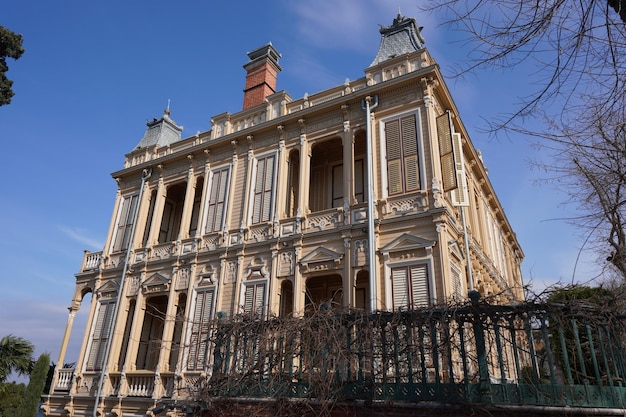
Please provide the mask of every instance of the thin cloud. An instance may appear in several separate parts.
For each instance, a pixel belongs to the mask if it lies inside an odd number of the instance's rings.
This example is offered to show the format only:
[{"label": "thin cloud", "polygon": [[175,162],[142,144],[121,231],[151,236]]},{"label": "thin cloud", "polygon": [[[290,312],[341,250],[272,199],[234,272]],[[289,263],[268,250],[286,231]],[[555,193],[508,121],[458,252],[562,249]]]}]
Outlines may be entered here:
[{"label": "thin cloud", "polygon": [[290,5],[298,20],[297,27],[303,41],[318,47],[332,49],[339,49],[348,48],[362,52],[372,52],[372,42],[376,43],[379,35],[376,29],[379,24],[389,25],[399,11],[406,16],[415,17],[418,11],[414,2],[405,0],[392,3],[380,0],[343,0],[339,2],[335,0],[320,0],[313,2],[295,2]]},{"label": "thin cloud", "polygon": [[70,238],[74,240],[87,246],[92,249],[100,250],[104,247],[104,242],[99,240],[93,239],[92,237],[85,235],[83,230],[78,229],[74,229],[61,225],[56,227],[64,234]]}]

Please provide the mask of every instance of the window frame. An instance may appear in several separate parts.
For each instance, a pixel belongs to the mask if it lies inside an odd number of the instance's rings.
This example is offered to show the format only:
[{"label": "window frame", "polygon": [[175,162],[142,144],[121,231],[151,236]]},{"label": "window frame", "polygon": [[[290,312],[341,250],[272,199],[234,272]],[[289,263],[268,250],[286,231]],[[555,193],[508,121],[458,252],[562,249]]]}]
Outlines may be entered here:
[{"label": "window frame", "polygon": [[[393,197],[420,192],[426,189],[425,180],[425,160],[422,127],[421,111],[417,108],[409,111],[383,118],[379,121],[380,153],[381,173],[381,177],[383,197]],[[416,189],[406,190],[406,183],[407,176],[404,156],[397,158],[401,164],[401,191],[390,193],[389,164],[386,127],[388,123],[396,121],[401,125],[402,120],[409,117],[414,117],[415,127],[416,151],[416,162],[417,166],[416,170],[418,177]],[[401,142],[402,135],[400,130],[399,138]]]},{"label": "window frame", "polygon": [[[278,156],[277,152],[270,152],[254,157],[253,161],[252,174],[250,180],[250,186],[251,194],[249,199],[248,216],[248,225],[257,225],[266,223],[272,221],[274,215],[275,207],[278,160]],[[268,160],[272,159],[272,171],[270,185],[269,189],[265,189],[267,183],[267,179],[262,184],[263,189],[260,193],[257,189],[259,185],[258,179],[259,169],[259,162]],[[257,206],[257,196],[262,195],[263,200],[259,204],[260,208],[258,221],[255,217],[255,209]],[[267,177],[267,164],[265,164],[264,178],[268,178]],[[266,205],[265,197],[268,194],[270,204]],[[264,209],[267,205],[269,211],[266,218]]]},{"label": "window frame", "polygon": [[[387,266],[389,280],[388,297],[389,308],[393,311],[419,308],[431,306],[434,297],[433,284],[433,269],[431,260],[425,259],[426,260],[410,262],[396,263]],[[394,271],[403,269],[410,272],[412,268],[424,267],[424,272],[426,276],[425,286],[426,298],[424,303],[416,304],[413,284],[410,289],[408,286],[408,279],[409,275],[407,273],[407,286],[406,290],[410,298],[411,299],[401,305],[396,305],[396,295],[394,291]]]},{"label": "window frame", "polygon": [[[217,233],[223,230],[225,224],[228,211],[228,205],[231,191],[232,179],[232,164],[226,164],[210,170],[210,172],[207,187],[207,194],[205,197],[204,206],[204,211],[202,223],[202,233],[205,234]],[[224,189],[224,193],[221,212],[221,219],[219,222],[219,227],[215,226],[210,230],[208,230],[209,218],[211,210],[211,202],[213,187],[215,183],[215,174],[226,175],[226,184]],[[217,210],[213,216],[217,217]],[[222,179],[220,177],[220,185]]]},{"label": "window frame", "polygon": [[[136,220],[139,204],[139,193],[130,193],[123,196],[117,212],[114,233],[111,240],[111,253],[126,251],[133,242],[130,241],[133,227]],[[123,220],[124,224],[121,224]]]}]

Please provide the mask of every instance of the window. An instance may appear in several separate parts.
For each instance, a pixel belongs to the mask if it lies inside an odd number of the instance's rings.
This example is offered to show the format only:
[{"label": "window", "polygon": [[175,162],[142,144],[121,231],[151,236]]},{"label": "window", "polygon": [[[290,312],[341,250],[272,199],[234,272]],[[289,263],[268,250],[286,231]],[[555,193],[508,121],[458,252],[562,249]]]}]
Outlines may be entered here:
[{"label": "window", "polygon": [[274,178],[275,158],[274,154],[261,158],[256,161],[256,166],[252,214],[251,223],[254,224],[270,221],[272,213],[272,206]]},{"label": "window", "polygon": [[192,209],[192,214],[190,222],[188,237],[195,237],[196,233],[198,229],[199,218],[199,214],[201,205],[201,201],[204,179],[201,177],[197,179],[195,186],[194,199]]},{"label": "window", "polygon": [[387,174],[388,194],[392,195],[410,192],[420,189],[417,134],[416,119],[415,115],[410,115],[402,118],[386,122],[384,127],[385,131],[387,163]]},{"label": "window", "polygon": [[332,167],[332,208],[342,207],[344,198],[343,195],[343,165],[339,164]]},{"label": "window", "polygon": [[463,299],[463,294],[462,277],[461,268],[454,263],[451,263],[450,267],[451,277],[451,290],[452,290],[451,294],[453,299],[459,301]]},{"label": "window", "polygon": [[109,302],[103,302],[99,304],[95,322],[91,339],[91,343],[88,355],[86,369],[88,371],[101,370],[103,366],[104,357],[106,353],[107,344],[109,339],[114,311],[116,303],[111,301]]},{"label": "window", "polygon": [[366,170],[364,167],[364,159],[356,159],[354,162],[354,191],[355,197],[358,203],[362,203],[365,202],[366,195],[365,186],[365,174]]},{"label": "window", "polygon": [[212,173],[211,182],[208,199],[207,216],[207,221],[205,231],[207,233],[216,232],[221,230],[223,226],[224,216],[226,205],[229,186],[229,168],[227,167],[217,170]]},{"label": "window", "polygon": [[393,301],[393,310],[404,309],[411,309],[428,306],[429,302],[428,269],[426,264],[415,265],[391,268]]},{"label": "window", "polygon": [[132,195],[130,196],[124,197],[118,217],[116,233],[113,247],[113,251],[115,252],[127,249],[129,245],[138,202],[138,195]]},{"label": "window", "polygon": [[260,315],[262,317],[264,316],[265,298],[266,286],[266,282],[259,282],[255,283],[250,283],[245,285],[244,300],[243,309],[245,313]]},{"label": "window", "polygon": [[159,231],[158,243],[163,243],[173,241],[177,239],[179,234],[182,218],[186,189],[186,183],[178,183],[168,188]]},{"label": "window", "polygon": [[209,327],[212,316],[215,290],[212,288],[198,291],[194,309],[194,313],[189,344],[189,355],[187,361],[187,370],[202,370],[205,364],[207,351],[208,351]]}]

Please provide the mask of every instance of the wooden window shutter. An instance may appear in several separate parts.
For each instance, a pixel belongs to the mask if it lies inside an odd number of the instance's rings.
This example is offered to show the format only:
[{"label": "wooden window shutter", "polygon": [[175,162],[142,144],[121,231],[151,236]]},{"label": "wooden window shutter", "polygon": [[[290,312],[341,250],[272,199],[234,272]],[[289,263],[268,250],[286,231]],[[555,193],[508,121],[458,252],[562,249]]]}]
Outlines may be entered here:
[{"label": "wooden window shutter", "polygon": [[424,307],[429,305],[428,276],[427,264],[421,264],[419,265],[410,266],[411,284],[411,288],[413,303],[413,308],[420,307]]},{"label": "wooden window shutter", "polygon": [[436,122],[438,137],[442,176],[442,179],[444,191],[449,191],[455,189],[457,186],[457,180],[454,150],[452,134],[452,125],[450,112],[449,111],[436,118]]},{"label": "wooden window shutter", "polygon": [[189,370],[202,370],[206,359],[207,347],[209,335],[209,327],[213,309],[214,289],[198,292],[195,305],[190,340],[188,362],[187,366]]},{"label": "wooden window shutter", "polygon": [[454,206],[469,206],[469,198],[466,174],[464,166],[464,161],[461,135],[458,133],[453,133],[453,143],[455,159],[455,166],[457,181],[457,188],[452,191],[452,201]]},{"label": "wooden window shutter", "polygon": [[101,303],[99,308],[93,333],[91,346],[87,362],[87,370],[95,370],[102,369],[107,343],[112,323],[113,311],[116,303]]},{"label": "wooden window shutter", "polygon": [[274,156],[265,157],[266,163],[265,176],[263,184],[263,211],[261,221],[267,221],[271,220],[270,215],[271,217],[272,189],[274,177]]},{"label": "wooden window shutter", "polygon": [[393,268],[391,272],[392,276],[393,309],[396,310],[410,306],[409,292],[407,274],[407,268]]},{"label": "wooden window shutter", "polygon": [[252,222],[254,224],[269,221],[271,217],[273,185],[274,167],[274,155],[257,160],[257,164],[254,195]]},{"label": "wooden window shutter", "polygon": [[130,234],[133,225],[136,209],[138,202],[138,195],[133,195],[124,198],[118,221],[118,224],[116,236],[113,248],[113,251],[118,251],[126,249],[128,246],[130,238]]},{"label": "wooden window shutter", "polygon": [[397,194],[403,192],[402,176],[402,164],[401,160],[402,154],[400,136],[400,127],[399,120],[395,120],[390,122],[385,123],[385,127],[386,149],[387,159],[388,191],[389,195]]},{"label": "wooden window shutter", "polygon": [[401,119],[402,146],[402,150],[404,162],[404,180],[406,187],[404,192],[414,191],[420,189],[419,173],[418,158],[417,135],[415,119],[414,115]]},{"label": "wooden window shutter", "polygon": [[224,168],[214,173],[213,176],[209,196],[206,231],[207,233],[221,230],[223,223],[223,219],[229,181],[228,169]]}]

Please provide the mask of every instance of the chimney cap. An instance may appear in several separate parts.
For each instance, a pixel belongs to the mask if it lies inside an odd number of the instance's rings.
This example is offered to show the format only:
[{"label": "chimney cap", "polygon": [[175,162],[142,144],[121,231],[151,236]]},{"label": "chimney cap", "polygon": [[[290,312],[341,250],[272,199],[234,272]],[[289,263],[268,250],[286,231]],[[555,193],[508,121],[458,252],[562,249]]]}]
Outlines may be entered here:
[{"label": "chimney cap", "polygon": [[277,61],[282,57],[271,42],[252,51],[247,53],[250,61],[244,65],[244,69],[248,70],[253,68],[259,64],[263,62],[268,61],[272,62],[280,71],[281,69]]}]

